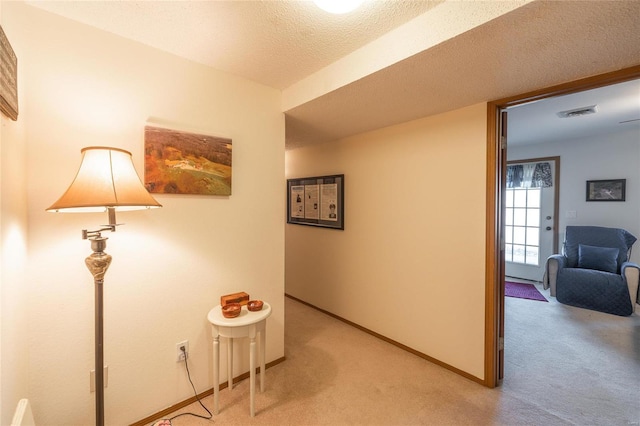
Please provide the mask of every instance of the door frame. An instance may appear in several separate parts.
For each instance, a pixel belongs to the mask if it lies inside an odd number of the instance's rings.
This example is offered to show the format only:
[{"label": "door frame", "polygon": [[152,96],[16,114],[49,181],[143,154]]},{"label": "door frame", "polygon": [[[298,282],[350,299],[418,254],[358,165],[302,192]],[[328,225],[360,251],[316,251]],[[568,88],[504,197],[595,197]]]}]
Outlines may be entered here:
[{"label": "door frame", "polygon": [[506,117],[503,110],[509,107],[529,102],[583,91],[640,78],[640,65],[631,67],[570,82],[489,102],[487,106],[487,162],[486,197],[487,202],[486,229],[485,305],[485,344],[484,385],[491,388],[499,386],[503,378],[504,366],[504,269],[503,200],[506,183],[506,145],[501,137],[506,135]]}]

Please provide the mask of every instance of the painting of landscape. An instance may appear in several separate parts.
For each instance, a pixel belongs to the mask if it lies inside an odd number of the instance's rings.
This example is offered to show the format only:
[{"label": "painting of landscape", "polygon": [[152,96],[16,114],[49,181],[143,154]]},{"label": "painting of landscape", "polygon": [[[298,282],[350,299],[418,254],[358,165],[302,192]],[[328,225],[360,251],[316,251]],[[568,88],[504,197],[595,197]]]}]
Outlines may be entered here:
[{"label": "painting of landscape", "polygon": [[232,140],[227,138],[191,133],[157,127],[145,126],[145,188],[152,193],[215,195],[231,195],[232,159]]}]

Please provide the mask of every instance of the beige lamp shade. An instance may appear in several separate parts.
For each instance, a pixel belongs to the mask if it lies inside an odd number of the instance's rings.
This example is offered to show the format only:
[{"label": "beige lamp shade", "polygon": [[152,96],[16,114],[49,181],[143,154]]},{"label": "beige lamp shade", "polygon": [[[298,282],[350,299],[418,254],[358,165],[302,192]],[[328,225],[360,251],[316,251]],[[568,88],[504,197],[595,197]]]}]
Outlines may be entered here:
[{"label": "beige lamp shade", "polygon": [[146,190],[135,170],[130,152],[118,148],[102,147],[86,147],[81,150],[82,158],[80,167],[74,180],[64,194],[52,205],[46,210],[52,212],[103,212],[112,207],[117,211],[132,210],[163,207]]}]

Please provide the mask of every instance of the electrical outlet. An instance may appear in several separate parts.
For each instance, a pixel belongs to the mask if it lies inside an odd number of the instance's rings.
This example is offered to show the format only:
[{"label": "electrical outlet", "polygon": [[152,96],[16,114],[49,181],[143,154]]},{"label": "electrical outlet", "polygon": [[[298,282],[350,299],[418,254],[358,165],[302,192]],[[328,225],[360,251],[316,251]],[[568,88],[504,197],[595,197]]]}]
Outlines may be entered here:
[{"label": "electrical outlet", "polygon": [[[95,392],[96,388],[95,369],[94,370],[90,370],[90,392]],[[104,388],[108,387],[108,366],[104,366],[103,381]]]},{"label": "electrical outlet", "polygon": [[[189,344],[188,340],[186,340],[176,344],[176,352],[177,356],[176,358],[176,362],[184,361],[185,359],[185,353],[188,357],[189,348]],[[184,352],[182,351],[182,347],[184,347]]]}]

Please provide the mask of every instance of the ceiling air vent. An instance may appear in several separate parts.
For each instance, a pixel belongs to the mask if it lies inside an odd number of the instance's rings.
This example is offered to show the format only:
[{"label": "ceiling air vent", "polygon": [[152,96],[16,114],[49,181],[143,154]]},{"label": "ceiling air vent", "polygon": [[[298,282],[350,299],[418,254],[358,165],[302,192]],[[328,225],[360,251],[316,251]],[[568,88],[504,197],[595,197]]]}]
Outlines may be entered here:
[{"label": "ceiling air vent", "polygon": [[561,118],[568,118],[582,116],[597,113],[597,105],[593,105],[591,106],[583,107],[575,109],[565,111],[557,112],[557,116]]}]

